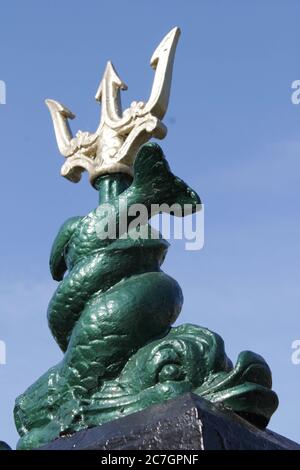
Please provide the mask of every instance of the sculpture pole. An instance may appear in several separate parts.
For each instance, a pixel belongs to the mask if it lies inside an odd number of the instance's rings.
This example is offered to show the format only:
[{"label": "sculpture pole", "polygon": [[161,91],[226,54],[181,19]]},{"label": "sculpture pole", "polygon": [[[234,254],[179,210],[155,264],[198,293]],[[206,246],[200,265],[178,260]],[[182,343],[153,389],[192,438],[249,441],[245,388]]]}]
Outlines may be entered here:
[{"label": "sculpture pole", "polygon": [[[183,298],[179,284],[160,269],[169,245],[147,222],[155,205],[157,211],[167,210],[173,205],[194,212],[201,208],[199,195],[172,173],[160,147],[153,143],[146,143],[151,137],[164,138],[167,129],[161,121],[167,109],[169,98],[173,61],[180,29],[174,28],[163,40],[152,57],[151,64],[155,71],[153,87],[148,102],[133,102],[131,107],[123,112],[120,103],[120,90],[126,88],[109,61],[95,99],[103,104],[99,128],[93,133],[79,131],[73,138],[67,121],[74,116],[66,107],[53,100],[46,100],[54,125],[58,146],[65,159],[61,174],[73,182],[79,182],[83,170],[88,171],[91,183],[99,192],[100,204],[86,216],[73,217],[64,223],[54,242],[50,257],[50,273],[59,284],[48,306],[48,321],[51,332],[64,354],[63,360],[48,371],[17,399],[15,409],[15,422],[20,435],[19,449],[29,449],[41,446],[60,436],[70,435],[81,429],[102,424],[190,391],[236,412],[257,426],[265,427],[277,406],[277,396],[271,389],[271,373],[265,361],[259,356],[248,351],[241,353],[234,368],[226,355],[222,339],[216,334],[204,328],[188,324],[172,327],[181,310]],[[140,224],[138,238],[135,228],[130,225],[132,218],[130,210],[135,204],[144,205],[148,215]],[[116,236],[107,237],[107,226],[110,220],[103,216],[108,204],[116,223]],[[126,214],[126,224],[121,220]]]}]

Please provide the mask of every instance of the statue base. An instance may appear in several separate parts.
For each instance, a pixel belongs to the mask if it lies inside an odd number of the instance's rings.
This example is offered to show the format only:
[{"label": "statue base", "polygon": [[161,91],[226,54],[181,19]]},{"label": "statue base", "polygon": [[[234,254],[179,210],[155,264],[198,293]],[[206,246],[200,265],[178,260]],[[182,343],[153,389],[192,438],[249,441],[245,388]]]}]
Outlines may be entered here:
[{"label": "statue base", "polygon": [[61,437],[42,447],[38,450],[200,450],[300,450],[300,445],[288,439],[269,430],[261,430],[252,425],[234,413],[216,406],[194,394],[188,393],[181,396],[130,415],[104,424],[100,426],[80,431],[69,437]]}]

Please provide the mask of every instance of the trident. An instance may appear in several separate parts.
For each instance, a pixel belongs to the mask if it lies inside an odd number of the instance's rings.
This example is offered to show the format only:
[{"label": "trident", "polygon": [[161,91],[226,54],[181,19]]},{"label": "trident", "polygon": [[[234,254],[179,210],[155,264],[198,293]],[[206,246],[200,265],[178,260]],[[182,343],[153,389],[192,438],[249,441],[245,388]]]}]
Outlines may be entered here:
[{"label": "trident", "polygon": [[167,132],[166,126],[161,122],[167,110],[169,100],[174,59],[177,44],[180,34],[180,30],[177,26],[167,34],[153,53],[150,64],[155,71],[154,79],[150,96],[147,102],[139,101],[133,101],[128,109],[122,111],[120,96],[120,91],[128,89],[126,85],[120,78],[110,61],[106,65],[104,75],[94,98],[101,104],[101,118],[97,130],[93,133],[78,131],[74,138],[69,126],[69,119],[74,119],[75,115],[64,105],[55,100],[47,99],[46,103],[51,113],[57,142],[60,153],[66,158],[61,170],[63,176],[74,182],[79,182],[83,171],[88,171],[92,185],[99,175],[108,173],[123,172],[132,175],[133,169],[133,164],[138,148],[152,137],[161,139],[165,137]]}]

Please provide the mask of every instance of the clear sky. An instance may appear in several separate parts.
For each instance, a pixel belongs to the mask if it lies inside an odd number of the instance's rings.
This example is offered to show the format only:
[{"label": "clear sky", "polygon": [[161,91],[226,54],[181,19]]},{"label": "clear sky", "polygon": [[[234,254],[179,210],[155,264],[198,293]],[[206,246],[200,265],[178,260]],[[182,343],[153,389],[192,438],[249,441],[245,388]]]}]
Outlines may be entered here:
[{"label": "clear sky", "polygon": [[50,278],[48,260],[51,243],[61,223],[70,216],[87,213],[97,203],[97,195],[85,178],[77,186],[59,176],[63,159],[57,149],[49,113],[44,103],[44,98],[53,98],[65,103],[77,116],[72,129],[95,130],[99,119],[99,107],[94,97],[107,60],[111,59],[130,90],[122,94],[125,107],[134,99],[147,99],[153,78],[149,60],[154,49],[166,33],[176,24],[183,29],[176,56],[170,106],[165,120],[169,133],[162,146],[174,171],[199,192],[205,205],[205,248],[199,252],[186,251],[182,242],[173,241],[163,269],[178,280],[184,292],[185,301],[180,322],[192,322],[208,327],[223,336],[228,354],[234,361],[241,350],[250,349],[264,356],[273,370],[274,388],[280,397],[280,405],[270,424],[271,429],[300,442],[300,365],[293,365],[291,343],[300,337],[300,107],[291,103],[291,83],[300,77],[300,2],[291,0],[229,0],[225,2],[214,0],[126,0],[65,0],[53,2],[0,0],[0,78],[7,84],[7,105],[0,105],[1,170],[0,293],[0,338],[7,344],[7,365],[0,365],[0,438],[14,446],[17,438],[12,415],[14,399],[48,368],[60,360],[61,354],[48,329],[46,319],[47,303],[56,285]]}]

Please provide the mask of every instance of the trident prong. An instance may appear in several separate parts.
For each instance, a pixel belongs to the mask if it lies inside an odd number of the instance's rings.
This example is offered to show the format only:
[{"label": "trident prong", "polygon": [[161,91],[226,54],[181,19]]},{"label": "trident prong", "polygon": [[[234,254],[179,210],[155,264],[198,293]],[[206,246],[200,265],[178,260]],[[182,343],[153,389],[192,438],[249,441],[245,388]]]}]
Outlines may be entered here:
[{"label": "trident prong", "polygon": [[67,107],[54,100],[48,99],[45,101],[50,111],[54,126],[55,134],[59,150],[63,156],[68,156],[69,154],[70,141],[73,137],[72,132],[69,125],[68,119],[73,119],[76,117]]},{"label": "trident prong", "polygon": [[78,131],[74,138],[69,126],[68,120],[76,116],[58,101],[46,100],[53,122],[58,146],[61,154],[67,158],[62,168],[62,175],[75,182],[80,181],[81,171],[88,170],[92,184],[99,174],[118,172],[124,172],[132,174],[132,168],[137,149],[152,137],[163,138],[166,134],[167,130],[161,121],[165,114],[168,106],[171,84],[173,64],[177,44],[180,34],[180,29],[176,26],[163,39],[152,56],[150,63],[155,72],[151,93],[148,102],[133,102],[130,107],[123,112],[120,99],[120,91],[128,89],[126,84],[120,79],[111,62],[107,63],[104,74],[95,96],[96,100],[101,102],[101,117],[98,129],[93,133]]},{"label": "trident prong", "polygon": [[122,111],[120,94],[120,90],[127,90],[127,85],[121,80],[116,71],[111,61],[108,61],[104,74],[103,78],[101,81],[95,96],[95,99],[102,104],[100,127],[101,127],[102,122],[106,122],[109,125],[113,125],[120,122],[122,118]]},{"label": "trident prong", "polygon": [[177,43],[180,36],[180,29],[176,26],[166,35],[152,55],[150,62],[151,67],[155,70],[155,76],[150,97],[144,109],[144,113],[150,112],[159,119],[163,119],[168,107],[171,85],[173,66]]}]

